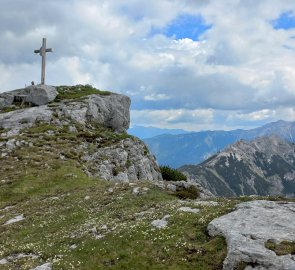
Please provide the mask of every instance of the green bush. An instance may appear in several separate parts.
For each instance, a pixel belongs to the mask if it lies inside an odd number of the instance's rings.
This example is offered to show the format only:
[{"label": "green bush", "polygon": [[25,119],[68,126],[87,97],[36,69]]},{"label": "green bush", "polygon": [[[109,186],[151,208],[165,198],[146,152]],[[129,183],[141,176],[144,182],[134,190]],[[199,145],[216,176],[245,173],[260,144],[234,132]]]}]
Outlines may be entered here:
[{"label": "green bush", "polygon": [[187,180],[187,177],[182,173],[168,166],[160,166],[161,173],[164,180],[169,181],[183,181]]},{"label": "green bush", "polygon": [[192,186],[190,187],[185,189],[185,188],[177,190],[175,193],[175,194],[178,198],[183,200],[187,199],[191,199],[193,200],[199,198],[200,194],[198,189],[194,186]]}]

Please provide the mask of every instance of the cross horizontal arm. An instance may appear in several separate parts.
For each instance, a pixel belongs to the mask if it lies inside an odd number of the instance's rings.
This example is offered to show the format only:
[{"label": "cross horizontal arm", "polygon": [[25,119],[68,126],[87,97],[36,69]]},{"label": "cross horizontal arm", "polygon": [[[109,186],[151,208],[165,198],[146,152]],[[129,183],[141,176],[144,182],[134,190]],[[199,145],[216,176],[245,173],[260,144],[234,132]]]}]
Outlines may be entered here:
[{"label": "cross horizontal arm", "polygon": [[34,53],[40,53],[42,51],[40,50],[34,50]]},{"label": "cross horizontal arm", "polygon": [[52,48],[48,48],[50,49],[46,49],[46,52],[53,52]]}]

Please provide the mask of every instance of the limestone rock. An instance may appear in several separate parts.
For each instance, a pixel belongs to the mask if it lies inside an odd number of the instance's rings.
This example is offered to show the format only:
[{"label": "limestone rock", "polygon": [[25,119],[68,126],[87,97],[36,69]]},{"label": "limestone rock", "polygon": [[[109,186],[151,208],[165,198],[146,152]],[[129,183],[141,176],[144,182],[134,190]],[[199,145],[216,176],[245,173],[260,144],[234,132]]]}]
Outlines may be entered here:
[{"label": "limestone rock", "polygon": [[158,229],[161,229],[167,227],[168,223],[168,219],[170,216],[171,215],[166,215],[161,219],[155,220],[154,219],[151,223],[152,226]]},{"label": "limestone rock", "polygon": [[214,201],[196,201],[195,200],[194,205],[199,206],[207,206],[211,207],[212,206],[218,206],[219,204],[218,202]]},{"label": "limestone rock", "polygon": [[[55,102],[49,105],[44,105],[21,109],[16,106],[16,110],[6,113],[0,113],[0,135],[5,141],[0,143],[0,156],[4,158],[8,152],[8,156],[15,149],[24,145],[32,146],[35,145],[35,140],[22,142],[21,139],[15,139],[16,134],[21,137],[23,129],[29,128],[40,123],[46,123],[50,126],[64,127],[68,132],[75,133],[79,138],[79,143],[74,147],[83,154],[81,160],[88,175],[95,176],[107,180],[111,180],[125,182],[143,180],[162,180],[161,172],[155,160],[154,156],[150,154],[143,142],[138,139],[130,137],[126,134],[121,136],[114,133],[123,133],[129,128],[130,118],[130,98],[126,96],[112,93],[104,94],[94,94],[71,99],[59,99]],[[43,104],[41,93],[39,97],[37,92],[47,91],[49,89],[48,100],[55,98],[55,94],[50,95],[52,88],[45,86],[31,86],[24,89],[16,90],[9,92],[13,97],[26,97],[26,101],[36,104]],[[47,136],[54,136],[58,137],[59,133],[52,130],[47,130],[45,134],[40,134],[40,137]],[[61,152],[57,151],[61,160],[67,160],[66,156]],[[91,134],[92,141],[87,139],[88,134]],[[107,127],[111,129],[103,128]]]},{"label": "limestone rock", "polygon": [[94,154],[87,154],[82,157],[82,160],[87,161],[89,173],[94,176],[96,176],[106,180],[113,180],[123,182],[143,180],[162,180],[162,176],[157,163],[153,155],[148,152],[143,142],[135,138],[128,138],[117,143],[107,147],[98,148]]},{"label": "limestone rock", "polygon": [[3,265],[8,264],[7,258],[6,260],[5,258],[0,260],[0,265]]},{"label": "limestone rock", "polygon": [[7,92],[0,94],[0,109],[2,109],[13,104],[14,101],[30,103],[38,106],[47,104],[55,99],[58,93],[55,87],[46,85],[33,85],[22,89],[19,89]]},{"label": "limestone rock", "polygon": [[[83,125],[92,122],[108,127],[117,132],[124,132],[129,128],[130,120],[130,98],[126,96],[118,94],[111,93],[108,95],[103,95],[95,94],[78,101],[73,100],[64,102],[56,103],[54,108],[46,108],[47,111],[57,112],[59,118],[65,117],[73,120]],[[12,104],[16,100],[40,106],[45,105],[52,101],[56,98],[57,94],[55,87],[44,85],[38,85],[36,86],[30,86],[23,89],[19,89],[1,94],[0,95],[0,109],[4,108]],[[3,114],[0,115],[0,128],[1,126],[1,119],[12,117],[12,121],[9,120],[9,128],[17,126],[15,122],[35,122],[37,116],[39,118],[44,115],[45,107],[42,107],[42,109],[30,108],[23,110],[16,110],[7,115]],[[26,116],[21,116],[23,112]],[[48,122],[48,117],[44,120]]]},{"label": "limestone rock", "polygon": [[177,210],[179,211],[191,213],[195,213],[196,214],[200,212],[200,209],[193,208],[189,207],[181,207]]},{"label": "limestone rock", "polygon": [[46,263],[44,264],[39,266],[31,270],[51,270],[52,268],[52,263]]},{"label": "limestone rock", "polygon": [[129,128],[130,120],[130,98],[126,96],[113,93],[109,95],[91,95],[87,98],[79,102],[61,103],[59,106],[60,113],[59,111],[60,116],[65,116],[70,118],[79,123],[84,125],[88,122],[93,122],[108,127],[112,129],[116,132],[125,132]]},{"label": "limestone rock", "polygon": [[10,94],[0,94],[0,109],[2,109],[12,104],[14,100],[14,96]]},{"label": "limestone rock", "polygon": [[9,225],[13,223],[19,222],[25,219],[24,215],[22,214],[20,215],[19,215],[5,222],[4,225]]},{"label": "limestone rock", "polygon": [[36,86],[30,86],[22,90],[21,94],[27,95],[25,101],[33,104],[38,106],[47,104],[55,99],[58,93],[55,87],[46,85],[38,85]]},{"label": "limestone rock", "polygon": [[73,102],[69,103],[63,103],[59,104],[58,109],[58,117],[60,118],[64,117],[69,118],[79,123],[80,124],[85,125],[87,122],[86,114],[87,110],[87,103],[85,102]]},{"label": "limestone rock", "polygon": [[131,101],[129,97],[122,95],[114,94],[109,95],[93,95],[89,96],[87,110],[86,115],[88,120],[93,121],[111,128],[115,131],[120,132],[126,131],[129,127],[130,121],[130,115],[129,110]]},{"label": "limestone rock", "polygon": [[265,243],[269,240],[276,242],[287,241],[295,242],[295,203],[277,202],[260,200],[242,203],[237,206],[237,210],[228,214],[213,220],[208,226],[208,231],[211,236],[221,235],[225,237],[228,245],[228,255],[224,262],[224,270],[234,270],[238,263],[243,262],[250,265],[244,269],[249,269],[288,270],[295,269],[295,263],[294,256],[288,255],[278,256],[272,251],[265,247]]},{"label": "limestone rock", "polygon": [[[32,126],[36,121],[39,121],[48,122],[51,120],[52,116],[52,111],[46,106],[42,106],[38,107],[35,107],[23,109],[6,113],[0,114],[0,128],[9,129],[16,131],[20,130],[20,129]],[[15,133],[11,131],[12,135]]]}]

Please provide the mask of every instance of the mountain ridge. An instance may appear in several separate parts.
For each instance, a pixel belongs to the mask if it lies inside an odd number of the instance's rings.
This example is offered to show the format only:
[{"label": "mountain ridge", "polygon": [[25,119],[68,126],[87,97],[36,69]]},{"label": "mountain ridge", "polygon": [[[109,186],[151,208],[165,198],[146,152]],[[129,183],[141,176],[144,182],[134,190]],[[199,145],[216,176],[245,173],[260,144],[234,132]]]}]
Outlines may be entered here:
[{"label": "mountain ridge", "polygon": [[279,120],[254,129],[246,130],[239,129],[230,131],[224,131],[220,130],[214,131],[210,131],[192,132],[187,134],[175,135],[162,135],[143,140],[147,145],[150,151],[154,154],[161,165],[168,165],[175,168],[188,164],[198,164],[205,160],[217,152],[223,149],[227,146],[241,139],[250,140],[254,139],[257,137],[275,134],[284,139],[294,142],[295,138],[295,122],[290,122]]},{"label": "mountain ridge", "polygon": [[134,125],[129,128],[128,131],[129,134],[140,138],[141,139],[147,139],[153,137],[154,137],[165,134],[167,135],[170,134],[177,135],[181,134],[190,133],[190,131],[188,131],[181,129],[170,129],[160,128],[149,126],[148,127],[144,126]]},{"label": "mountain ridge", "polygon": [[266,137],[259,137],[250,142],[241,140],[229,146],[222,151],[214,155],[205,161],[198,165],[185,165],[178,169],[188,174],[190,179],[198,183],[217,196],[262,195],[260,196],[273,195],[283,195],[295,197],[295,146],[294,144],[280,138],[276,135]]}]

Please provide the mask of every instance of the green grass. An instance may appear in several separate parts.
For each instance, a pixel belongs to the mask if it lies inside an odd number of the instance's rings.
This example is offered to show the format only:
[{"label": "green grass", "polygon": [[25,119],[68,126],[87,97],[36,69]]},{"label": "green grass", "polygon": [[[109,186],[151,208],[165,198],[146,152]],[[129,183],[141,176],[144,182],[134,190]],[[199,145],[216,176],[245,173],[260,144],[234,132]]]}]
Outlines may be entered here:
[{"label": "green grass", "polygon": [[273,251],[279,256],[290,254],[294,255],[295,253],[295,242],[283,241],[282,242],[277,244],[271,241],[269,241],[265,243],[265,247]]},{"label": "green grass", "polygon": [[13,106],[7,106],[9,107],[2,108],[0,111],[0,113],[5,113],[17,110],[18,109],[20,109],[15,106],[11,107]]},{"label": "green grass", "polygon": [[[216,269],[222,269],[227,250],[225,240],[221,237],[209,237],[206,230],[208,223],[215,218],[232,211],[237,202],[252,200],[248,197],[230,199],[217,199],[219,206],[199,206],[201,211],[195,214],[178,211],[181,206],[195,207],[192,200],[179,201],[178,194],[171,194],[160,189],[150,182],[144,181],[129,184],[109,182],[87,176],[84,171],[89,164],[79,160],[85,150],[77,146],[87,144],[90,152],[94,152],[100,146],[112,145],[126,138],[133,138],[126,134],[117,134],[108,129],[90,123],[86,128],[74,122],[63,126],[58,126],[51,123],[39,123],[33,127],[22,130],[20,136],[15,136],[15,140],[31,142],[14,149],[9,155],[0,159],[1,166],[0,183],[0,259],[19,253],[39,255],[37,259],[28,258],[17,259],[1,266],[1,270],[16,269],[31,269],[46,262],[53,262],[53,269],[83,269],[87,270],[108,269]],[[166,215],[170,215],[167,228],[156,229],[150,224],[153,220],[162,218]],[[2,226],[6,221],[23,213],[25,218],[22,222]],[[69,132],[69,125],[75,125],[77,132]],[[134,187],[139,188],[139,194],[133,194]],[[98,235],[104,235],[102,239],[96,239]],[[5,210],[6,206],[14,206]],[[76,245],[75,249],[70,247]]]},{"label": "green grass", "polygon": [[108,91],[102,91],[92,87],[93,86],[87,85],[78,85],[76,86],[60,86],[56,87],[57,91],[58,91],[58,95],[55,100],[56,101],[66,100],[71,99],[76,99],[78,100],[85,97],[89,95],[95,94],[104,95],[109,95],[112,93]]},{"label": "green grass", "polygon": [[[201,211],[197,214],[177,211],[182,206],[194,207],[193,201],[180,202],[178,198],[159,189],[150,182],[138,182],[131,185],[104,181],[86,176],[83,171],[83,166],[79,166],[75,160],[60,160],[53,151],[46,154],[40,152],[41,146],[34,146],[16,150],[10,160],[1,160],[3,172],[0,177],[0,224],[20,214],[24,214],[26,220],[6,226],[0,226],[0,260],[12,254],[29,253],[38,255],[39,259],[25,258],[1,266],[3,270],[10,269],[30,269],[48,261],[53,262],[54,269],[154,269],[221,269],[227,252],[225,240],[221,237],[212,238],[208,236],[206,229],[209,222],[215,218],[231,211],[235,205],[243,200],[250,200],[250,198],[232,199],[218,199],[220,206],[199,206]],[[159,219],[168,214],[168,228],[156,229],[151,225],[152,220]],[[105,236],[100,239],[96,239],[92,229]],[[132,192],[134,187],[139,187],[140,192],[137,196]],[[15,207],[7,210],[2,209],[11,205]],[[75,244],[75,249],[69,248]]]},{"label": "green grass", "polygon": [[[29,269],[43,262],[59,257],[61,259],[54,263],[54,269],[69,269],[72,264],[75,269],[214,269],[220,269],[226,254],[226,245],[224,239],[219,237],[211,239],[206,234],[205,228],[209,220],[219,214],[214,208],[203,208],[200,215],[177,212],[179,205],[175,197],[159,190],[147,182],[139,183],[140,188],[147,187],[151,189],[145,193],[139,196],[132,194],[132,188],[127,184],[117,184],[105,182],[95,179],[88,178],[72,166],[67,165],[66,169],[58,168],[49,180],[49,174],[43,173],[44,178],[39,180],[42,174],[36,175],[32,174],[25,179],[20,180],[13,190],[18,194],[26,194],[22,201],[13,196],[3,202],[1,197],[2,206],[15,205],[11,210],[4,212],[5,216],[4,221],[20,213],[24,213],[26,220],[0,228],[0,244],[2,248],[0,252],[0,258],[17,253],[31,253],[40,255],[40,259],[35,260],[29,259],[24,260],[18,269]],[[162,218],[166,214],[170,214],[169,225],[166,229],[158,230],[151,226],[151,221],[158,218]],[[95,239],[91,231],[95,226],[99,233],[106,235],[101,239]],[[143,218],[137,218],[137,212],[147,211]],[[69,170],[79,177],[66,176]],[[11,263],[2,269],[14,269]],[[229,205],[225,204],[222,211],[227,212]],[[110,186],[114,189],[113,193],[106,192]],[[72,244],[77,244],[77,249],[69,249]],[[107,226],[108,230],[102,229],[103,224]],[[85,201],[86,196],[91,198]]]},{"label": "green grass", "polygon": [[[47,261],[53,262],[54,269],[193,269],[221,269],[226,253],[226,244],[222,238],[209,238],[206,232],[206,226],[214,217],[230,211],[235,202],[224,202],[220,208],[203,208],[200,214],[181,213],[177,209],[183,205],[175,195],[164,192],[149,182],[134,183],[133,185],[103,181],[86,175],[83,170],[88,166],[79,159],[83,152],[76,146],[88,142],[92,152],[97,148],[96,142],[98,138],[100,146],[112,145],[126,138],[133,138],[126,134],[117,134],[108,129],[92,124],[86,127],[73,123],[78,131],[70,134],[68,125],[60,126],[49,123],[39,123],[33,127],[22,130],[21,135],[15,136],[15,140],[23,140],[31,143],[15,148],[6,158],[1,158],[0,191],[0,260],[12,254],[29,253],[38,255],[39,259],[23,258],[3,265],[1,269],[31,269]],[[168,214],[170,215],[168,227],[162,230],[154,229],[151,224],[153,220],[161,218]],[[26,220],[6,226],[1,225],[10,219],[23,213]],[[93,228],[105,238],[95,239]],[[139,187],[141,192],[137,195],[132,193],[134,186]],[[2,210],[7,206],[15,206],[9,210]],[[77,245],[76,249],[69,248],[73,244]],[[194,206],[189,201],[185,206]],[[66,159],[60,159],[62,154]],[[109,192],[110,187],[113,191]]]}]

